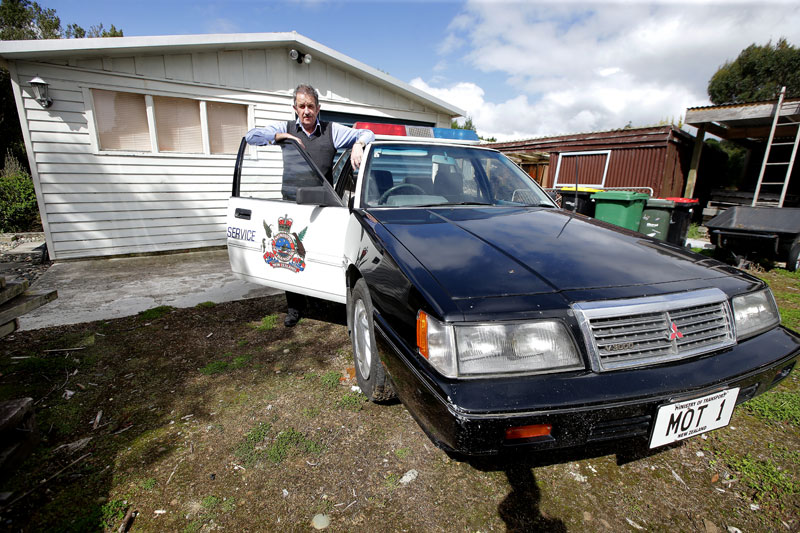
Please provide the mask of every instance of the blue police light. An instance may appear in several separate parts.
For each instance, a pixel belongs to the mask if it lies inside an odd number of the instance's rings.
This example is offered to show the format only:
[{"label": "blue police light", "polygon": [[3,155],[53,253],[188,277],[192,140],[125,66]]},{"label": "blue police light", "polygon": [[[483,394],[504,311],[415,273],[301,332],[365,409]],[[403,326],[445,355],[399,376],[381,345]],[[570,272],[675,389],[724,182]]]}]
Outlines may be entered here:
[{"label": "blue police light", "polygon": [[478,134],[473,130],[458,129],[442,128],[433,128],[433,134],[434,138],[476,141],[480,140]]}]

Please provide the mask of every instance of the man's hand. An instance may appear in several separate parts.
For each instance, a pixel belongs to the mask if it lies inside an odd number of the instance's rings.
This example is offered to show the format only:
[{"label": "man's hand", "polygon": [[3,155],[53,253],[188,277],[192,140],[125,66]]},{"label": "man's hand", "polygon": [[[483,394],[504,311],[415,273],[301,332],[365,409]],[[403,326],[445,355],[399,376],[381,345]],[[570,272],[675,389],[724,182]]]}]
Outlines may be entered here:
[{"label": "man's hand", "polygon": [[361,142],[357,142],[352,146],[351,156],[350,160],[352,168],[355,169],[359,168],[363,157],[363,146]]},{"label": "man's hand", "polygon": [[299,143],[301,147],[305,148],[303,143],[301,139],[295,136],[288,133],[277,133],[274,138],[274,142],[279,142],[286,139],[293,139]]}]

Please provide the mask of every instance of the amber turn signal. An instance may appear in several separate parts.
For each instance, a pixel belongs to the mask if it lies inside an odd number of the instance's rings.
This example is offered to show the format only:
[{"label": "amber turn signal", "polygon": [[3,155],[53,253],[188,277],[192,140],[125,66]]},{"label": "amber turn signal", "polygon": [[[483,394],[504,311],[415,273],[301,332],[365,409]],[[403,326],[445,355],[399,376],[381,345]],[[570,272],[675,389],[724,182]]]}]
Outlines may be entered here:
[{"label": "amber turn signal", "polygon": [[520,439],[524,439],[538,437],[550,436],[552,428],[552,425],[548,424],[539,424],[537,425],[521,426],[509,428],[506,430],[505,435],[506,440]]},{"label": "amber turn signal", "polygon": [[427,337],[427,314],[423,311],[419,311],[417,316],[416,335],[418,349],[421,355],[427,359],[429,358],[428,342]]}]

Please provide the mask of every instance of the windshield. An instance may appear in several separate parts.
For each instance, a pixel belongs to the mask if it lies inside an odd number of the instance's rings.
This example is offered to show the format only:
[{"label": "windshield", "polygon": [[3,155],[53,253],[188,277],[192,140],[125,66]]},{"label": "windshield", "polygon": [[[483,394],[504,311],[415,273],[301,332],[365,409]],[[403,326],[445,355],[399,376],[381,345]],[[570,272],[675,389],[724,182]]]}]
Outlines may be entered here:
[{"label": "windshield", "polygon": [[366,183],[361,204],[372,207],[475,205],[530,205],[554,207],[552,200],[531,178],[499,152],[469,147],[394,144],[374,147],[365,169]]}]

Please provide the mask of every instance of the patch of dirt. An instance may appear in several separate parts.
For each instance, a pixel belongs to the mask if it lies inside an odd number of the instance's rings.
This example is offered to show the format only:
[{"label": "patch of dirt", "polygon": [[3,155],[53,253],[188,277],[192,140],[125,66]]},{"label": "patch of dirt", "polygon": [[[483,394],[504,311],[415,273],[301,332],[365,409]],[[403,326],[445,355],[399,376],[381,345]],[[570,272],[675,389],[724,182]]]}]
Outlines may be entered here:
[{"label": "patch of dirt", "polygon": [[[760,418],[739,407],[730,426],[705,438],[697,437],[656,454],[625,462],[626,454],[597,449],[582,453],[456,461],[434,446],[400,403],[373,405],[352,389],[352,356],[341,307],[330,307],[324,320],[304,319],[293,329],[282,327],[285,305],[281,296],[181,309],[162,308],[137,317],[16,333],[0,341],[0,400],[29,396],[34,399],[41,442],[33,454],[0,482],[0,492],[10,492],[0,504],[0,521],[7,530],[116,531],[128,509],[134,510],[133,531],[234,531],[309,530],[316,514],[328,515],[331,531],[723,531],[732,526],[744,531],[797,531],[800,526],[800,427],[795,423]],[[753,486],[741,458],[749,456],[752,464],[770,463],[789,481],[764,492]],[[796,372],[777,390],[797,394],[800,386]]]}]

